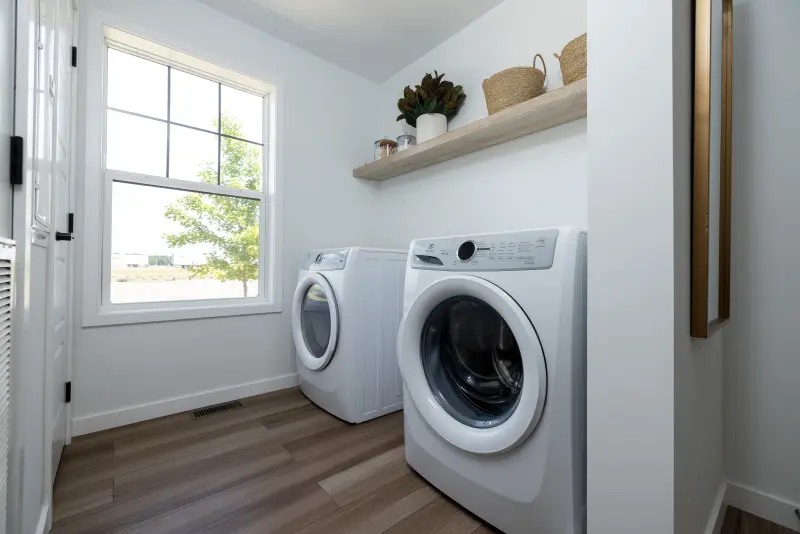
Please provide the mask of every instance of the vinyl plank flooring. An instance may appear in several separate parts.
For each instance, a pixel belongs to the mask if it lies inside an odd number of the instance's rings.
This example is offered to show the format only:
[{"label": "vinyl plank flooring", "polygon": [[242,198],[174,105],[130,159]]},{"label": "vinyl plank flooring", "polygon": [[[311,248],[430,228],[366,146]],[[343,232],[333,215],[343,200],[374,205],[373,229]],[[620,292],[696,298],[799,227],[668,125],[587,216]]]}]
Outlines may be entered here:
[{"label": "vinyl plank flooring", "polygon": [[145,450],[179,440],[190,439],[202,434],[213,431],[224,431],[229,428],[243,423],[252,422],[270,415],[309,404],[308,400],[296,390],[274,398],[273,402],[265,402],[247,406],[231,411],[212,415],[196,420],[192,419],[181,423],[177,423],[165,432],[150,433],[143,436],[132,436],[126,439],[115,441],[114,448],[115,457],[122,456]]},{"label": "vinyl plank flooring", "polygon": [[298,531],[301,534],[331,534],[357,531],[372,534],[380,534],[437,497],[436,492],[415,474],[410,473],[357,500]]},{"label": "vinyl plank flooring", "polygon": [[82,447],[71,445],[65,447],[60,464],[60,468],[72,468],[87,465],[102,460],[112,458],[114,454],[113,446],[113,442],[101,443],[90,443]]},{"label": "vinyl plank flooring", "polygon": [[434,531],[434,534],[471,534],[481,526],[481,522],[467,511],[460,509],[458,513],[448,519],[441,527]]},{"label": "vinyl plank flooring", "polygon": [[109,479],[100,481],[84,487],[72,492],[60,493],[54,493],[54,510],[53,521],[57,522],[71,516],[97,508],[105,504],[113,502],[114,494],[113,481]]},{"label": "vinyl plank flooring", "polygon": [[[68,454],[72,451],[77,453],[91,448],[116,442],[123,442],[129,439],[141,439],[146,437],[168,433],[172,430],[196,423],[191,411],[189,411],[99,432],[76,437],[71,445],[66,448]],[[245,407],[257,407],[264,404],[271,405],[279,404],[285,400],[290,399],[308,402],[297,388],[290,388],[240,400]],[[231,413],[223,414],[218,414],[223,416]]]},{"label": "vinyl plank flooring", "polygon": [[372,515],[353,528],[348,530],[349,533],[356,534],[367,534],[382,533],[427,505],[438,497],[437,491],[427,485],[396,501],[381,511]]},{"label": "vinyl plank flooring", "polygon": [[[404,519],[386,531],[386,534],[416,534],[420,532],[437,532],[456,515],[460,513],[459,507],[454,503],[443,496],[439,496],[424,507]],[[474,529],[479,525],[476,523]]]},{"label": "vinyl plank flooring", "polygon": [[405,461],[404,447],[400,446],[334,475],[319,482],[320,486],[330,495],[337,504],[344,506],[408,473],[409,469]]},{"label": "vinyl plank flooring", "polygon": [[237,510],[230,513],[230,520],[225,515],[221,519],[221,523],[203,532],[207,534],[290,534],[338,509],[337,504],[314,482],[288,488],[244,510]]},{"label": "vinyl plank flooring", "polygon": [[91,464],[72,466],[62,466],[63,477],[58,486],[58,491],[65,491],[155,465],[159,463],[193,454],[203,450],[212,449],[220,445],[241,440],[250,440],[254,436],[267,437],[267,432],[265,428],[256,422],[249,424],[220,429],[169,442],[120,457],[115,457],[99,460]]},{"label": "vinyl plank flooring", "polygon": [[175,425],[187,422],[192,420],[192,415],[188,412],[176,414],[142,422],[94,433],[76,437],[67,449],[72,449],[77,452],[90,448],[136,436],[144,436],[167,431]]},{"label": "vinyl plank flooring", "polygon": [[739,526],[741,514],[740,510],[729,505],[726,511],[721,534],[739,534]]},{"label": "vinyl plank flooring", "polygon": [[350,446],[373,435],[388,432],[399,432],[402,436],[402,415],[396,413],[358,425],[333,428],[317,434],[285,443],[285,447],[295,460],[304,460],[315,456],[329,454],[333,451]]},{"label": "vinyl plank flooring", "polygon": [[312,405],[308,405],[260,418],[259,422],[268,430],[270,439],[279,443],[285,443],[309,437],[334,428],[347,428],[348,424]]},{"label": "vinyl plank flooring", "polygon": [[286,464],[292,460],[280,446],[271,446],[265,449],[257,449],[239,458],[233,463],[219,465],[192,476],[163,485],[154,490],[129,499],[116,500],[111,504],[92,511],[76,515],[54,525],[53,534],[89,533],[110,533],[148,520],[154,516],[202,499],[207,496],[245,482]]},{"label": "vinyl plank flooring", "polygon": [[210,469],[238,461],[250,451],[259,451],[263,454],[275,451],[275,461],[289,463],[292,457],[280,447],[271,446],[266,432],[255,432],[242,433],[234,440],[225,442],[214,447],[202,448],[198,451],[147,467],[119,475],[114,477],[115,498],[120,499],[154,490],[177,480],[182,480]]},{"label": "vinyl plank flooring", "polygon": [[797,531],[778,525],[767,520],[733,507],[729,506],[726,513],[723,525],[722,534],[797,534]]},{"label": "vinyl plank flooring", "polygon": [[401,412],[358,425],[349,425],[313,405],[295,388],[242,400],[243,408],[196,419],[189,412],[77,438],[66,450],[55,485],[53,534],[305,534],[345,532],[357,534],[473,534],[482,523],[438,492],[406,466],[403,445],[403,420]]},{"label": "vinyl plank flooring", "polygon": [[363,440],[348,447],[308,461],[292,463],[236,486],[161,514],[141,524],[119,531],[125,534],[185,534],[191,532],[201,532],[202,528],[212,526],[222,516],[254,505],[271,496],[294,486],[327,477],[386,450],[397,446],[402,438],[391,433],[384,433],[367,440]]}]

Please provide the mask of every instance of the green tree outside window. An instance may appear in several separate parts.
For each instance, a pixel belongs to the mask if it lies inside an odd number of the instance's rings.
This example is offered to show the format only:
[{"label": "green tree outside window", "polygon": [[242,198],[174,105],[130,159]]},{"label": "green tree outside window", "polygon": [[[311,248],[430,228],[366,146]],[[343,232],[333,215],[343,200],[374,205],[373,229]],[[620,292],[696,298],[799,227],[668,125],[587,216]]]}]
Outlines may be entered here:
[{"label": "green tree outside window", "polygon": [[[164,217],[181,225],[181,231],[174,234],[164,234],[163,237],[172,249],[198,244],[211,245],[213,250],[206,254],[206,265],[188,266],[191,278],[211,278],[221,281],[241,281],[243,290],[243,297],[248,297],[247,281],[258,280],[259,268],[259,224],[260,202],[256,200],[211,194],[189,193],[167,207]],[[260,147],[240,140],[222,137],[222,144],[219,181],[220,185],[238,189],[262,190],[262,163]],[[226,135],[239,138],[243,137],[241,125],[223,114],[221,132]],[[217,167],[213,162],[206,162],[199,174],[201,181],[208,184],[217,184]]]}]

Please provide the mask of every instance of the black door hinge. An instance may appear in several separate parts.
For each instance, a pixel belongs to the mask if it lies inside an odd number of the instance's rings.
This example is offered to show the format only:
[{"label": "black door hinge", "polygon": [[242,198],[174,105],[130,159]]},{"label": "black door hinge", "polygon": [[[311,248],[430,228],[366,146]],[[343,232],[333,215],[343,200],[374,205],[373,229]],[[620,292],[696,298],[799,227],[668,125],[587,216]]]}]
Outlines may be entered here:
[{"label": "black door hinge", "polygon": [[10,141],[10,183],[13,185],[23,185],[23,180],[24,145],[23,138],[19,136],[11,136]]},{"label": "black door hinge", "polygon": [[72,46],[72,54],[71,58],[72,62],[72,67],[77,67],[77,56],[78,50],[76,46]]},{"label": "black door hinge", "polygon": [[71,401],[72,392],[71,381],[65,384],[65,403],[70,403]]}]

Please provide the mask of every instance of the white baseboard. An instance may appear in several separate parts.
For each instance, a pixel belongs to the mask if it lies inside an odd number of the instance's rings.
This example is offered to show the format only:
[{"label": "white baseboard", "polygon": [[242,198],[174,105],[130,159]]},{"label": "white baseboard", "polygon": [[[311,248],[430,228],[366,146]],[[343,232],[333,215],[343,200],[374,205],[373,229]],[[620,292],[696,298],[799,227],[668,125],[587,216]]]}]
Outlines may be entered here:
[{"label": "white baseboard", "polygon": [[727,509],[727,505],[725,499],[727,491],[727,482],[723,480],[720,485],[712,507],[709,519],[705,532],[705,534],[720,534],[722,530]]},{"label": "white baseboard", "polygon": [[211,405],[270,392],[295,386],[299,383],[295,373],[228,387],[205,391],[194,394],[138,405],[116,410],[87,415],[73,419],[72,424],[72,435],[77,436],[126,425]]},{"label": "white baseboard", "polygon": [[790,502],[776,496],[765,493],[740,483],[728,482],[725,497],[725,503],[762,518],[766,519],[784,527],[794,530],[800,530],[800,520],[795,514],[795,510],[800,508],[800,504]]},{"label": "white baseboard", "polygon": [[51,511],[51,507],[48,503],[48,505],[43,505],[39,520],[37,524],[35,534],[47,534],[50,530],[50,525],[49,525],[51,517],[50,513]]}]

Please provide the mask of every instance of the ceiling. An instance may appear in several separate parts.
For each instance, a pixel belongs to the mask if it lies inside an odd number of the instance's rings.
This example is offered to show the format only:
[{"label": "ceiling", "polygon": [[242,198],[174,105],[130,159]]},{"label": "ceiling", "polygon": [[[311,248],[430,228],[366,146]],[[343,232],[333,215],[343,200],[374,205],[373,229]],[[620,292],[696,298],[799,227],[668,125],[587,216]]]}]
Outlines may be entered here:
[{"label": "ceiling", "polygon": [[503,0],[405,0],[401,2],[388,2],[377,0],[200,0],[217,9],[340,66],[374,81],[385,80],[499,4]]}]

